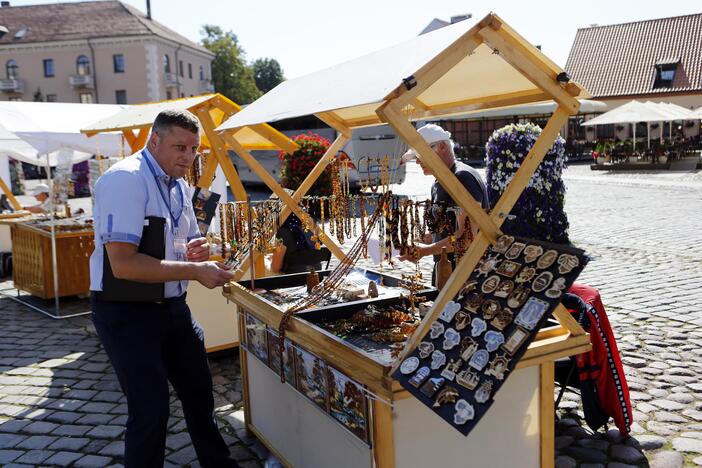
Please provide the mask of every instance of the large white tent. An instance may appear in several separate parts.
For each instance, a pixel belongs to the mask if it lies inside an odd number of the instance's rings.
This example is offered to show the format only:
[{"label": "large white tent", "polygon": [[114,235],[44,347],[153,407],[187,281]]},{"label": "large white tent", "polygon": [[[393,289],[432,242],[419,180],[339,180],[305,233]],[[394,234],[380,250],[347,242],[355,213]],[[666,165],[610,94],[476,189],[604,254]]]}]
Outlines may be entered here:
[{"label": "large white tent", "polygon": [[[4,154],[29,163],[43,166],[47,165],[47,155],[63,149],[75,151],[73,163],[90,158],[91,154],[98,153],[105,156],[117,156],[122,152],[123,144],[121,135],[116,133],[90,138],[80,132],[82,127],[99,119],[108,117],[122,110],[125,106],[117,105],[31,102],[0,102],[0,128],[4,128],[0,140],[0,154]],[[27,143],[30,147],[11,138],[12,134]],[[48,162],[52,165],[56,165],[56,158],[54,154]]]}]

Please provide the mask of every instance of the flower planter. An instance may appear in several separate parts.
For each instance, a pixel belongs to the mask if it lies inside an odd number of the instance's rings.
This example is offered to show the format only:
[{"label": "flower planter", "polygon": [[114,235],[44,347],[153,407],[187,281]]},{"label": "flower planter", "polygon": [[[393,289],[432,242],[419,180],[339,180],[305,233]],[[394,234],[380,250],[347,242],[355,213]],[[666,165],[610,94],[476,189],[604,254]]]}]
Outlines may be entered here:
[{"label": "flower planter", "polygon": [[667,156],[662,155],[664,156],[658,156],[657,160],[659,164],[666,164],[668,159]]},{"label": "flower planter", "polygon": [[629,156],[628,158],[628,162],[631,163],[637,163],[638,161],[638,157],[636,156]]},{"label": "flower planter", "polygon": [[604,165],[606,161],[606,158],[604,156],[601,156],[597,157],[596,161],[598,165]]}]

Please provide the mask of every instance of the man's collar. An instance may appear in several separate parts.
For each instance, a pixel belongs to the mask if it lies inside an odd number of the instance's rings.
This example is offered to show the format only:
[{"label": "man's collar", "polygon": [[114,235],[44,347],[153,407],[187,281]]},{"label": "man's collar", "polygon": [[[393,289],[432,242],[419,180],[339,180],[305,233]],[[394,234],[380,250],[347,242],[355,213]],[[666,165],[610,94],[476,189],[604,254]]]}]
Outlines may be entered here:
[{"label": "man's collar", "polygon": [[144,147],[143,152],[143,153],[147,159],[148,158],[149,162],[151,163],[158,178],[163,178],[164,176],[168,177],[156,160],[150,152],[146,147]]}]

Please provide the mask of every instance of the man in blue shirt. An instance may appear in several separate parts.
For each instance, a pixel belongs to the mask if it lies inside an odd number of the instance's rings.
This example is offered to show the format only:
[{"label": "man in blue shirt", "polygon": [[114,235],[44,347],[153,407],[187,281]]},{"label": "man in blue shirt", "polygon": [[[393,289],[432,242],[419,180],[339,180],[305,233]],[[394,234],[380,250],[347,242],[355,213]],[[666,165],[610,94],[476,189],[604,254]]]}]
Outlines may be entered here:
[{"label": "man in blue shirt", "polygon": [[[190,190],[182,179],[193,162],[200,142],[199,121],[188,111],[163,111],[156,117],[147,145],[142,151],[115,164],[98,181],[95,188],[95,249],[90,260],[93,321],[127,398],[128,414],[125,441],[125,467],[163,467],[169,413],[169,381],[181,400],[188,429],[202,467],[236,467],[218,430],[215,419],[211,377],[207,361],[203,331],[193,318],[185,301],[188,280],[195,280],[209,288],[222,286],[233,276],[224,264],[209,261],[209,245],[199,232],[192,205]],[[103,278],[108,267],[115,278],[140,283],[163,283],[163,297],[150,301],[132,300],[128,287],[124,289],[124,298],[106,295]],[[147,217],[164,219],[165,259],[161,260],[138,252]]]}]

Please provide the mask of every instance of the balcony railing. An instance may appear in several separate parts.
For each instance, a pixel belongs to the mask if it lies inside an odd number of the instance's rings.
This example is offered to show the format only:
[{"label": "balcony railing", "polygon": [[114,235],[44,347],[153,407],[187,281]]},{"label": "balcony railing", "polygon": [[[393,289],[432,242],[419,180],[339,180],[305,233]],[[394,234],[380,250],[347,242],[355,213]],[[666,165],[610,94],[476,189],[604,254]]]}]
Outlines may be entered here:
[{"label": "balcony railing", "polygon": [[214,93],[215,88],[211,80],[200,80],[199,85],[199,91],[202,93]]},{"label": "balcony railing", "polygon": [[24,84],[23,80],[19,79],[2,79],[0,82],[0,91],[8,93],[20,93],[24,92]]},{"label": "balcony railing", "polygon": [[87,89],[93,89],[94,85],[93,79],[92,75],[69,75],[69,82],[70,86],[74,88]]},{"label": "balcony railing", "polygon": [[165,85],[169,87],[172,86],[177,86],[178,84],[178,78],[176,74],[174,73],[164,72],[164,77]]}]

